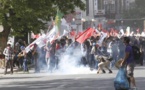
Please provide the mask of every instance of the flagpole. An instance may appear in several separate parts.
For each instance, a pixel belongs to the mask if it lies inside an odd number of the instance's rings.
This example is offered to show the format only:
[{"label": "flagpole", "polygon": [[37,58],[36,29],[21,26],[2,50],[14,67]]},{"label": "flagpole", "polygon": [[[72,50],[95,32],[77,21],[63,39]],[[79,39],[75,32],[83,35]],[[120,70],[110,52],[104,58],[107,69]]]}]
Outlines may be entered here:
[{"label": "flagpole", "polygon": [[28,44],[30,44],[30,32],[28,32]]}]

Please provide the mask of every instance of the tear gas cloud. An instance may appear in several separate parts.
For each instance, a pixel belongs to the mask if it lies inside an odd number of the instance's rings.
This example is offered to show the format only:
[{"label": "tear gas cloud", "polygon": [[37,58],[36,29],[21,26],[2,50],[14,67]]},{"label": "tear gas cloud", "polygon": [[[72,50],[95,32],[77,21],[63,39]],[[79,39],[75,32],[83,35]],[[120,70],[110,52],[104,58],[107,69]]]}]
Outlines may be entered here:
[{"label": "tear gas cloud", "polygon": [[[75,48],[72,46],[71,46],[65,51],[67,52],[61,52],[61,54],[62,55],[58,56],[59,60],[58,69],[57,69],[50,73],[53,74],[57,74],[61,75],[62,73],[62,75],[67,74],[67,75],[72,74],[85,74],[92,73],[96,73],[95,69],[94,71],[90,71],[90,68],[87,66],[82,65],[81,62],[81,58],[83,55],[81,50],[80,47]],[[42,67],[46,67],[44,68],[47,69],[47,67],[45,63],[41,61]],[[49,70],[48,72],[47,70],[47,74],[50,74]]]}]

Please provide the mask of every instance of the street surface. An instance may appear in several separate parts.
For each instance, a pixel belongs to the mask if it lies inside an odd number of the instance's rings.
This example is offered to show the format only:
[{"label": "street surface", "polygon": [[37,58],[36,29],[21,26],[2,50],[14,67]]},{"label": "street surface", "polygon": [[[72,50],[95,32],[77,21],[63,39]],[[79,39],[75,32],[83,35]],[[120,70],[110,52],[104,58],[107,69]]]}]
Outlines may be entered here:
[{"label": "street surface", "polygon": [[[115,68],[113,71],[113,74],[107,74],[109,73],[103,74],[96,74],[96,71],[90,72],[84,72],[86,71],[79,73],[81,74],[66,74],[68,75],[57,73],[53,74],[45,73],[42,71],[42,73],[36,74],[32,73],[35,71],[31,70],[30,69],[30,73],[26,73],[20,72],[15,73],[12,75],[7,74],[7,75],[0,74],[0,90],[114,90],[113,81],[117,73],[117,71]],[[137,66],[135,69],[135,76],[138,89],[139,90],[145,90],[145,66]]]}]

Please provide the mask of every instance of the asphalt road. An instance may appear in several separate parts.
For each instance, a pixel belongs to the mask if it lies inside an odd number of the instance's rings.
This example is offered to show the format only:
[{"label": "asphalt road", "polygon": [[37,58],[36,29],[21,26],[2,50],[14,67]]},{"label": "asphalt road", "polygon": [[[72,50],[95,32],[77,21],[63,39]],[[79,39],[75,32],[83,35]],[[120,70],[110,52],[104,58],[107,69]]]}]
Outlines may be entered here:
[{"label": "asphalt road", "polygon": [[[38,74],[34,74],[32,69],[32,71],[28,74],[25,74],[21,72],[20,73],[16,73],[12,75],[0,75],[0,90],[114,90],[113,81],[117,73],[117,70],[113,70],[113,74],[107,74],[109,73],[103,74],[96,74],[96,72],[82,72],[79,74],[63,74],[59,73],[55,74],[44,73],[44,72]],[[145,66],[141,67],[139,66],[135,68],[135,76],[138,89],[139,90],[145,90]]]}]

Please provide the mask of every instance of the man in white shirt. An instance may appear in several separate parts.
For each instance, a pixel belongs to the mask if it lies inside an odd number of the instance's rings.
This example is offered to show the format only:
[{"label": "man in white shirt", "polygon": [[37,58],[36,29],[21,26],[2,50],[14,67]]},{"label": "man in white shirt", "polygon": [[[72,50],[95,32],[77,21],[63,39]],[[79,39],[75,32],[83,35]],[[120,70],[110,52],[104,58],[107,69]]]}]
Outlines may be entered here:
[{"label": "man in white shirt", "polygon": [[13,60],[12,62],[13,58],[13,55],[12,57],[13,53],[13,49],[12,49],[10,44],[7,44],[7,46],[4,50],[3,53],[5,56],[5,70],[4,74],[6,75],[8,66],[9,64],[11,69],[11,74],[13,74]]}]

